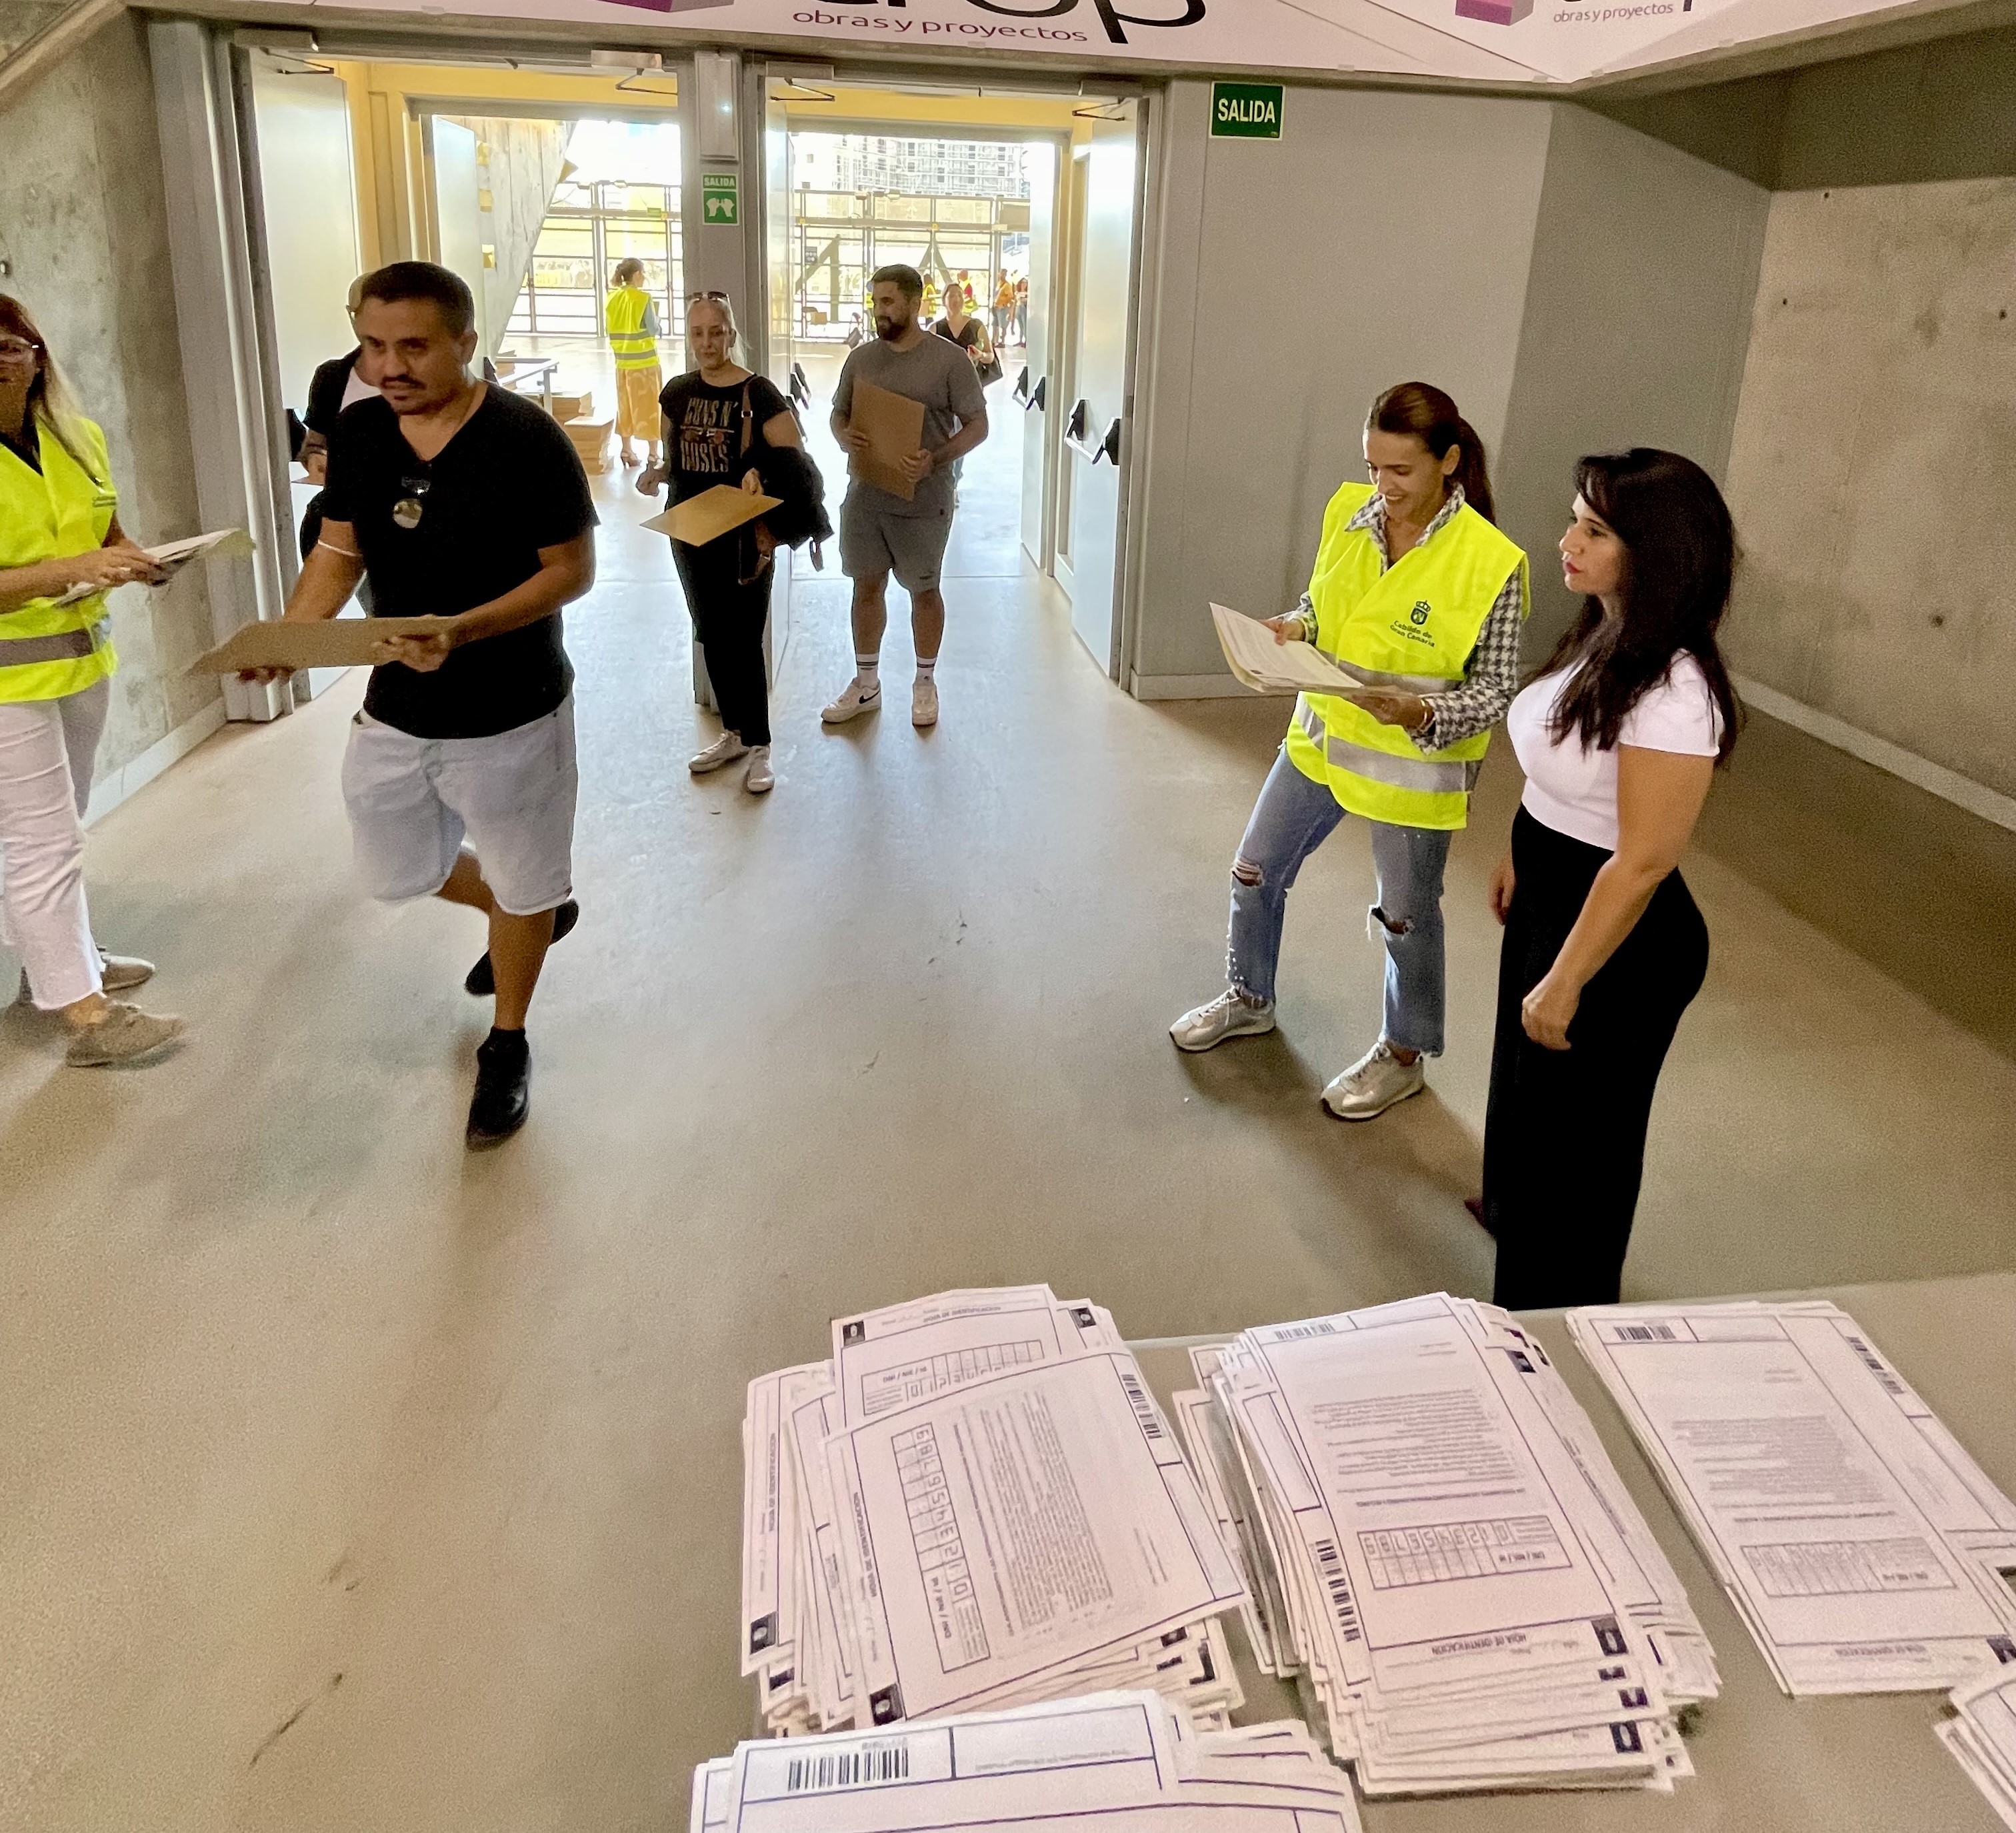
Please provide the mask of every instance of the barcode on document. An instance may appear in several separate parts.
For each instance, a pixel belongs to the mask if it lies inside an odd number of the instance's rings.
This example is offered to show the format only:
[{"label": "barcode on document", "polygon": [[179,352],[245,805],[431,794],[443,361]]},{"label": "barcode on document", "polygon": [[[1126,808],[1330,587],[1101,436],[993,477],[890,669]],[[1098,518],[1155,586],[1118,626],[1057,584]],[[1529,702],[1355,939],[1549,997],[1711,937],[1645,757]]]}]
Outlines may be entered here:
[{"label": "barcode on document", "polygon": [[909,1753],[907,1745],[831,1752],[793,1759],[787,1765],[785,1786],[787,1795],[876,1785],[908,1780],[909,1772]]},{"label": "barcode on document", "polygon": [[1313,1543],[1321,1575],[1330,1594],[1341,1633],[1347,1643],[1361,1639],[1359,1619],[1347,1576],[1337,1547],[1327,1539]]},{"label": "barcode on document", "polygon": [[1159,1441],[1165,1436],[1157,1410],[1135,1376],[1122,1369],[1118,1374],[1145,1436],[1151,1441]]},{"label": "barcode on document", "polygon": [[1276,1327],[1269,1334],[1276,1341],[1288,1341],[1336,1334],[1335,1327],[1326,1320],[1301,1323]]},{"label": "barcode on document", "polygon": [[1886,1367],[1863,1340],[1854,1335],[1849,1335],[1846,1339],[1859,1359],[1875,1377],[1884,1389],[1893,1397],[1903,1397],[1907,1391],[1904,1385]]},{"label": "barcode on document", "polygon": [[1616,1327],[1619,1340],[1629,1342],[1676,1342],[1680,1340],[1672,1327],[1663,1323],[1647,1324],[1620,1324]]}]

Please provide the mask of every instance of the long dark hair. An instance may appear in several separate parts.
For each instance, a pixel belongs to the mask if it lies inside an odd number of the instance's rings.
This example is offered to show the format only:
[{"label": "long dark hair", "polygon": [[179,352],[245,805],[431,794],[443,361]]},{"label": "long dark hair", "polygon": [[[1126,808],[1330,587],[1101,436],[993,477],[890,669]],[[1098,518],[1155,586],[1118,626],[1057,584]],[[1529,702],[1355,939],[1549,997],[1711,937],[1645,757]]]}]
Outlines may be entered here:
[{"label": "long dark hair", "polygon": [[1420,440],[1439,463],[1453,446],[1460,446],[1461,455],[1452,481],[1462,486],[1468,506],[1495,524],[1495,504],[1488,476],[1484,444],[1445,392],[1430,384],[1413,380],[1388,388],[1375,399],[1367,416],[1366,430],[1413,437]]},{"label": "long dark hair", "polygon": [[1609,619],[1597,598],[1586,598],[1579,619],[1562,636],[1542,674],[1582,664],[1560,697],[1551,727],[1557,739],[1578,732],[1585,747],[1614,747],[1625,719],[1644,693],[1664,679],[1678,656],[1690,654],[1700,665],[1722,722],[1718,762],[1726,761],[1734,745],[1742,714],[1715,636],[1730,598],[1737,548],[1730,513],[1715,482],[1699,466],[1682,456],[1654,448],[1635,448],[1622,453],[1586,456],[1576,466],[1576,488],[1592,511],[1618,535],[1626,549],[1621,618]]}]

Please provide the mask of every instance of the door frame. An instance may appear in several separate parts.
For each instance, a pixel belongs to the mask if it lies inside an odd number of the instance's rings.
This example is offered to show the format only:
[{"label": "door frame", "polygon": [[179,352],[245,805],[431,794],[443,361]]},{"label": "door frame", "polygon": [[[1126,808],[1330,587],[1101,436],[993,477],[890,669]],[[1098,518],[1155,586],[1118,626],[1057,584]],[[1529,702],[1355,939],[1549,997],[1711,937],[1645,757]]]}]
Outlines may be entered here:
[{"label": "door frame", "polygon": [[[1121,456],[1114,599],[1118,632],[1110,677],[1122,685],[1132,682],[1137,637],[1146,497],[1146,466],[1134,463],[1141,443],[1135,413],[1144,392],[1143,337],[1154,319],[1154,281],[1160,262],[1148,260],[1149,233],[1158,218],[1167,84],[1061,74],[1053,77],[1017,73],[1014,81],[1003,81],[1000,70],[981,63],[936,65],[920,70],[838,59],[812,67],[802,53],[767,58],[749,52],[746,66],[755,78],[747,94],[752,105],[776,81],[877,88],[971,86],[979,91],[1132,102],[1136,111],[1136,152]],[[1058,148],[1049,285],[1052,322],[1048,365],[1054,380],[1063,330],[1059,310],[1067,271],[1077,256],[1064,230],[1075,144],[1069,135],[1052,129],[891,121],[863,116],[834,117],[833,131],[898,132],[905,137],[1049,142]],[[1043,554],[1038,571],[1054,582],[1066,412],[1045,414]],[[758,367],[770,360],[767,267],[753,250],[750,263],[752,286],[760,277],[765,301]],[[761,232],[751,239],[757,251],[764,245]],[[1060,391],[1048,391],[1054,408]]]}]

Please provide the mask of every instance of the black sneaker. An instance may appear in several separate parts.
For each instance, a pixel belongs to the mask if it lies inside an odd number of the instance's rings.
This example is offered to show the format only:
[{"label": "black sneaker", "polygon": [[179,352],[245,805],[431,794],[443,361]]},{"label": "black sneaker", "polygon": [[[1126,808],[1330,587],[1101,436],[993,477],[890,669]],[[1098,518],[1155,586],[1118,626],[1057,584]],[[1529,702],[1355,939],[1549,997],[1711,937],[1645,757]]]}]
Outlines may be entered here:
[{"label": "black sneaker", "polygon": [[[465,991],[472,996],[485,997],[494,996],[495,989],[493,966],[487,949],[470,969],[465,980]],[[555,909],[553,942],[556,943],[574,930],[581,913],[578,902],[570,898]]]},{"label": "black sneaker", "polygon": [[530,1051],[524,1032],[493,1030],[478,1048],[477,1078],[466,1130],[466,1143],[470,1150],[483,1150],[502,1143],[524,1125],[529,1111]]}]

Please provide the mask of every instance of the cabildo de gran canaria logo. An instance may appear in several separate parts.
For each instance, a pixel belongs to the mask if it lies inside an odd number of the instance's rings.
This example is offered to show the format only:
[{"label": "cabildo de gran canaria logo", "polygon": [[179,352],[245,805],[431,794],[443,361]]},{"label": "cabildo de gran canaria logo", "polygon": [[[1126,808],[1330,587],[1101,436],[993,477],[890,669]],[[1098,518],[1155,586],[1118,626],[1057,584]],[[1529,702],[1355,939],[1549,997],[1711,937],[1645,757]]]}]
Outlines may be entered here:
[{"label": "cabildo de gran canaria logo", "polygon": [[1417,601],[1413,607],[1409,614],[1410,621],[1414,626],[1419,627],[1425,625],[1431,614],[1431,607],[1427,601]]}]

